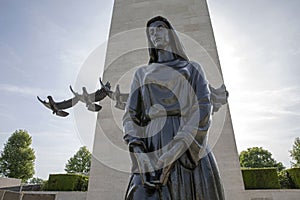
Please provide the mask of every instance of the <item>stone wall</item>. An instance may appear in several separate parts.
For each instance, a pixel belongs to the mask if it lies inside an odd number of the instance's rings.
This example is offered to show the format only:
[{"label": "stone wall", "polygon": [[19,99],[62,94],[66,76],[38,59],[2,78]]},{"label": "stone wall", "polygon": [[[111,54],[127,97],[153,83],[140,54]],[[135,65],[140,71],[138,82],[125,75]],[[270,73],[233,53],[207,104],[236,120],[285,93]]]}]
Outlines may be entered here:
[{"label": "stone wall", "polygon": [[299,200],[300,198],[300,190],[298,189],[293,189],[289,190],[247,190],[244,192],[244,196],[247,196],[247,200]]},{"label": "stone wall", "polygon": [[[14,192],[10,191],[0,190],[0,200],[87,200],[87,192],[20,192]],[[290,190],[245,190],[239,194],[241,196],[235,196],[239,199],[233,199],[227,198],[227,200],[242,200],[240,199],[249,200],[300,200],[300,189],[292,189]],[[99,200],[97,199],[105,200],[110,199],[103,196],[103,194],[98,194],[94,200]]]},{"label": "stone wall", "polygon": [[15,192],[3,190],[0,190],[0,200],[86,200],[86,197],[87,193],[85,192]]},{"label": "stone wall", "polygon": [[21,179],[10,178],[6,178],[0,177],[0,188],[9,187],[13,187],[22,185],[21,184]]}]

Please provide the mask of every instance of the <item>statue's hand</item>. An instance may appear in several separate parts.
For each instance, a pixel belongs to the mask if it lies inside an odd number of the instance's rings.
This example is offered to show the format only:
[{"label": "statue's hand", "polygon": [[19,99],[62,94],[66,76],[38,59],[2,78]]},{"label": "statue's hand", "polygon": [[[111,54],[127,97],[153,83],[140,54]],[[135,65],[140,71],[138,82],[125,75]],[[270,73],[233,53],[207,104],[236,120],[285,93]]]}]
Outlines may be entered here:
[{"label": "statue's hand", "polygon": [[151,176],[155,176],[154,167],[150,159],[147,155],[146,153],[135,153],[136,158],[139,166],[138,166],[141,174],[142,173],[150,173]]},{"label": "statue's hand", "polygon": [[156,185],[166,185],[167,182],[170,174],[170,172],[174,164],[174,160],[173,162],[165,162],[173,159],[170,158],[170,156],[173,157],[175,157],[167,153],[166,153],[162,155],[158,160],[155,167],[157,169],[162,169],[162,172],[159,178],[159,180],[154,181],[150,182]]},{"label": "statue's hand", "polygon": [[150,178],[151,179],[156,176],[155,175],[154,165],[153,163],[154,161],[150,159],[147,153],[144,153],[143,149],[139,146],[136,146],[132,148],[132,149],[138,165],[139,172],[141,179],[142,182],[144,186],[150,189],[155,189],[156,187],[156,185],[150,182]]},{"label": "statue's hand", "polygon": [[164,168],[165,164],[163,157],[166,155],[164,153],[158,160],[155,166],[155,169],[160,169]]},{"label": "statue's hand", "polygon": [[143,184],[146,188],[151,189],[156,189],[156,184],[152,183],[149,179],[151,179],[151,177],[155,177],[154,165],[152,163],[148,156],[144,153],[139,153],[137,156],[138,161],[137,161],[139,166],[140,174],[142,181]]},{"label": "statue's hand", "polygon": [[161,169],[162,167],[162,172],[159,180],[160,181],[155,184],[160,184],[164,185],[167,183],[171,170],[173,167],[175,162],[185,151],[186,150],[185,145],[183,141],[178,141],[171,145],[173,147],[164,153],[162,155],[158,160],[155,166],[155,169]]}]

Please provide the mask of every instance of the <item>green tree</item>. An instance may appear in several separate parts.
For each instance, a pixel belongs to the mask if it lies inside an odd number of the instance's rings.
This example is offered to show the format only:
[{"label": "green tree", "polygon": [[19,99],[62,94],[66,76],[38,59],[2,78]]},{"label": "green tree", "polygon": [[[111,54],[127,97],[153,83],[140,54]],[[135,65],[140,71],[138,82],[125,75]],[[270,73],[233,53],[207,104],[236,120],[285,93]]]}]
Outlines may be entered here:
[{"label": "green tree", "polygon": [[294,142],[292,150],[288,151],[290,152],[290,155],[295,162],[291,162],[293,168],[294,167],[300,167],[300,138],[298,137],[297,137]]},{"label": "green tree", "polygon": [[251,147],[253,148],[249,148],[245,151],[243,151],[241,152],[239,157],[240,161],[240,165],[241,167],[252,168],[258,168],[275,167],[280,171],[284,169],[285,168],[281,162],[278,162],[272,158],[272,154],[267,150],[266,150],[261,147]]},{"label": "green tree", "polygon": [[30,146],[32,142],[32,138],[31,137],[26,130],[18,130],[13,133],[9,138],[7,142],[4,146],[4,150],[1,152],[0,163],[0,172],[3,176],[13,178],[18,178],[25,182],[29,179],[34,176],[34,165],[35,157],[34,150]]},{"label": "green tree", "polygon": [[278,179],[281,186],[281,189],[290,189],[295,188],[295,186],[293,182],[293,181],[289,175],[286,170],[281,170],[283,171],[278,172]]},{"label": "green tree", "polygon": [[91,160],[91,154],[85,145],[78,150],[74,156],[69,159],[65,166],[65,171],[69,173],[76,173],[88,175],[90,170]]},{"label": "green tree", "polygon": [[42,184],[46,181],[42,179],[37,177],[34,177],[30,179],[26,182],[29,184]]}]

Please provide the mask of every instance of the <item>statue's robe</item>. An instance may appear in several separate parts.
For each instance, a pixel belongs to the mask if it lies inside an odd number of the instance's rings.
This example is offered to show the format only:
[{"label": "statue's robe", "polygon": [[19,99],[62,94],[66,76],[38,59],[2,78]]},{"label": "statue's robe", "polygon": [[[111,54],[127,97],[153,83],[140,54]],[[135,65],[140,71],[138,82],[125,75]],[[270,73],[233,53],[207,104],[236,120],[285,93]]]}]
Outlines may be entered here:
[{"label": "statue's robe", "polygon": [[[125,112],[123,119],[123,125],[125,134],[124,139],[131,147],[138,146],[142,148],[154,165],[159,157],[167,152],[172,155],[172,146],[177,143],[185,146],[184,150],[180,149],[180,154],[171,165],[169,176],[165,185],[152,189],[144,186],[141,179],[141,169],[139,169],[136,157],[132,156],[132,173],[126,194],[125,199],[132,200],[160,199],[185,200],[223,200],[224,196],[216,163],[213,155],[207,146],[207,135],[210,124],[212,106],[210,99],[210,93],[207,80],[201,67],[197,63],[180,59],[163,63],[152,63],[146,66],[141,67],[136,71],[131,85],[131,89]],[[155,169],[155,176],[148,176],[148,181],[159,180],[162,173],[162,169]],[[150,173],[144,172],[144,176]],[[173,154],[178,155],[178,151]]]}]

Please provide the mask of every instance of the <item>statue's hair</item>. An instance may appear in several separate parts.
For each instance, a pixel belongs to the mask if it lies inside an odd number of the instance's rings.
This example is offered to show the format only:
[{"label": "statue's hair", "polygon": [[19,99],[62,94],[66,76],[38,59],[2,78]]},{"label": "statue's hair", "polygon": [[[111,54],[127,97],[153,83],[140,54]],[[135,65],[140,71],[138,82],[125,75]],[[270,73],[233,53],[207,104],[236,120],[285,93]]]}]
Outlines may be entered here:
[{"label": "statue's hair", "polygon": [[150,25],[155,22],[157,21],[161,21],[164,22],[169,30],[170,43],[171,45],[172,53],[174,54],[175,58],[188,61],[188,58],[185,53],[184,50],[183,46],[180,41],[178,35],[177,35],[175,30],[167,19],[161,16],[156,16],[148,21],[146,27],[147,27],[146,34],[148,39],[148,43],[149,59],[149,64],[154,63],[152,62],[157,62],[158,58],[157,50],[154,46],[150,39],[149,30]]}]

